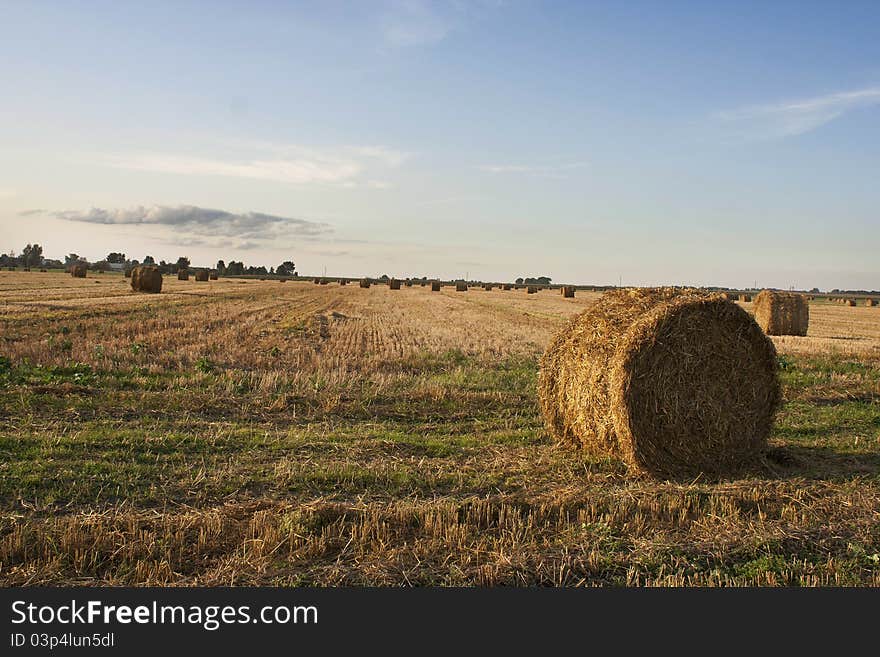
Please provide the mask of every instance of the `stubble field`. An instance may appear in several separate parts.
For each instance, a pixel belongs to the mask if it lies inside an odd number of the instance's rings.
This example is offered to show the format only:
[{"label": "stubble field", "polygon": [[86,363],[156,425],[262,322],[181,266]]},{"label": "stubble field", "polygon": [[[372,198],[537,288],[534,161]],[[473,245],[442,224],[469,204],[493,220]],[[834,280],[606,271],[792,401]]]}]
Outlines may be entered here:
[{"label": "stubble field", "polygon": [[430,291],[430,286],[400,289],[229,279],[204,283],[166,279],[162,295],[135,295],[119,273],[76,279],[61,273],[1,272],[0,294],[0,585],[880,585],[880,308],[843,307],[820,301],[812,303],[809,336],[776,338],[785,397],[764,462],[754,470],[724,481],[658,481],[632,475],[618,461],[597,460],[553,443],[544,432],[535,396],[538,357],[554,332],[599,296],[585,291],[565,300],[555,291]]}]

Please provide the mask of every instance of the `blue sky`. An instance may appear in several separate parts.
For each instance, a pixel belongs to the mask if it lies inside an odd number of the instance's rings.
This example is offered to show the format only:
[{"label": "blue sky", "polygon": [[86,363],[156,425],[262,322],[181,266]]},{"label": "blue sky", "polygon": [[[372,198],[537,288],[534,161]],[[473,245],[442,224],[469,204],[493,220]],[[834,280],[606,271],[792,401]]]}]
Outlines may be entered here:
[{"label": "blue sky", "polygon": [[200,3],[0,2],[0,251],[39,241],[51,257],[74,251],[96,260],[113,250],[171,260],[184,253],[199,265],[233,259],[267,266],[292,258],[304,274],[464,276],[494,280],[545,274],[560,282],[845,288],[880,289],[876,240],[880,203],[880,5],[873,3],[754,3],[412,2]]}]

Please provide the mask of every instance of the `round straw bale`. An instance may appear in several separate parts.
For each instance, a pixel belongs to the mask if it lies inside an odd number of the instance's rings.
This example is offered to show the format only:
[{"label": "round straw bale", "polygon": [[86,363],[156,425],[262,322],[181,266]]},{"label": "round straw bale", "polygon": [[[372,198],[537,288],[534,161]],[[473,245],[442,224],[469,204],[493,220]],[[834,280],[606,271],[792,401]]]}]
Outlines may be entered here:
[{"label": "round straw bale", "polygon": [[466,282],[462,281],[456,281],[455,286],[455,291],[458,292],[467,292],[468,288],[468,284]]},{"label": "round straw bale", "polygon": [[718,474],[733,472],[754,459],[764,448],[780,398],[775,347],[745,310],[718,295],[688,291],[656,289],[621,289],[608,292],[555,336],[541,359],[538,391],[547,430],[558,440],[579,446],[595,455],[619,457],[636,470],[659,476],[691,475],[700,472]]},{"label": "round straw bale", "polygon": [[877,305],[877,301],[876,300],[872,298],[868,298],[865,303],[866,307],[873,307]]},{"label": "round straw bale", "polygon": [[74,263],[70,268],[70,272],[73,277],[80,278],[87,278],[87,264],[82,262]]},{"label": "round straw bale", "polygon": [[575,298],[575,286],[563,286],[561,289],[562,296],[565,298]]},{"label": "round straw bale", "polygon": [[200,282],[207,282],[209,279],[209,274],[208,270],[200,269],[195,272],[195,281]]},{"label": "round straw bale", "polygon": [[433,292],[437,292],[441,290],[441,285],[440,281],[432,281],[431,284],[431,291]]},{"label": "round straw bale", "polygon": [[137,292],[154,293],[160,293],[162,288],[163,278],[159,267],[154,265],[140,265],[133,268],[131,272],[131,289]]},{"label": "round straw bale", "polygon": [[806,336],[809,323],[809,307],[804,295],[793,293],[764,290],[755,297],[754,305],[755,319],[764,332],[768,335],[785,335]]},{"label": "round straw bale", "polygon": [[845,305],[851,307],[855,307],[857,304],[855,300],[853,299],[846,299],[845,301]]},{"label": "round straw bale", "polygon": [[528,286],[527,289],[527,294],[533,294],[538,293],[539,289],[537,286]]},{"label": "round straw bale", "polygon": [[371,280],[367,278],[364,278],[360,280],[359,285],[360,288],[370,288],[371,284]]},{"label": "round straw bale", "polygon": [[211,270],[209,274],[209,279],[213,281],[213,280],[217,280],[219,279],[219,275],[217,271],[215,270]]},{"label": "round straw bale", "polygon": [[189,280],[189,273],[187,269],[179,269],[178,272],[178,280],[185,281]]},{"label": "round straw bale", "polygon": [[339,279],[339,285],[342,286],[346,286],[348,283],[349,282],[347,278],[343,278]]}]

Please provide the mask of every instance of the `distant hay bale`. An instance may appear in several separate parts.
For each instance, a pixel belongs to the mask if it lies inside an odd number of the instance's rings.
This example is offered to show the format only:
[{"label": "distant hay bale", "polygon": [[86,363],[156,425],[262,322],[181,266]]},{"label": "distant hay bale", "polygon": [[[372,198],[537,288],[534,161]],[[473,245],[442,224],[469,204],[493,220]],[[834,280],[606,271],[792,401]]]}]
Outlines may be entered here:
[{"label": "distant hay bale", "polygon": [[750,302],[753,300],[752,299],[751,295],[743,294],[739,296],[739,301],[744,302]]},{"label": "distant hay bale", "polygon": [[431,291],[434,292],[439,292],[441,289],[441,283],[438,281],[432,281],[431,284]]},{"label": "distant hay bale", "polygon": [[755,320],[767,335],[783,335],[806,336],[809,323],[809,307],[805,297],[801,294],[764,290],[756,296],[754,303]]},{"label": "distant hay bale", "polygon": [[346,286],[348,283],[349,282],[347,278],[343,278],[339,279],[339,285],[342,286]]},{"label": "distant hay bale", "polygon": [[468,288],[468,284],[466,282],[462,281],[457,281],[455,284],[455,291],[458,292],[467,292]]},{"label": "distant hay bale", "polygon": [[23,270],[23,271],[28,272],[32,271],[30,267],[25,267]]},{"label": "distant hay bale", "polygon": [[534,294],[538,293],[539,289],[537,286],[528,286],[527,289],[527,294]]},{"label": "distant hay bale", "polygon": [[40,268],[42,269],[38,270],[42,273],[47,273],[48,270],[44,268]]},{"label": "distant hay bale", "polygon": [[401,282],[395,279],[391,279],[388,283],[390,289],[393,290],[400,290],[401,286]]},{"label": "distant hay bale", "polygon": [[575,298],[575,286],[563,286],[561,289],[562,296],[565,298]]},{"label": "distant hay bale", "polygon": [[494,286],[492,284],[486,283],[487,284],[483,284],[483,289],[486,291],[492,291]]},{"label": "distant hay bale", "polygon": [[721,298],[727,300],[735,300],[735,296],[733,293],[727,292],[723,292],[719,294]]},{"label": "distant hay bale", "polygon": [[219,273],[215,270],[211,270],[209,273],[209,279],[213,281],[215,281],[219,279]]},{"label": "distant hay bale", "polygon": [[160,293],[162,288],[163,280],[162,274],[158,266],[154,265],[141,265],[134,267],[131,271],[131,284],[132,290],[136,292],[153,293]]},{"label": "distant hay bale", "polygon": [[877,305],[877,300],[876,300],[872,298],[868,298],[865,302],[866,307],[873,307]]},{"label": "distant hay bale", "polygon": [[364,278],[359,281],[359,287],[362,288],[367,289],[365,288],[370,288],[371,284],[371,283],[370,279],[366,278]]},{"label": "distant hay bale", "polygon": [[195,273],[195,282],[207,282],[209,279],[209,272],[206,270],[197,270]]},{"label": "distant hay bale", "polygon": [[855,307],[857,304],[855,300],[853,299],[846,299],[845,301],[845,305],[851,307]]},{"label": "distant hay bale", "polygon": [[506,283],[502,285],[501,288],[504,291],[509,291],[513,288],[512,284]]},{"label": "distant hay bale", "polygon": [[412,287],[413,284],[411,280],[406,280],[403,284],[407,287]]},{"label": "distant hay bale", "polygon": [[420,285],[421,287],[425,287],[427,284],[427,282],[423,280],[424,281],[420,281]]},{"label": "distant hay bale", "polygon": [[178,272],[178,280],[183,281],[188,281],[189,279],[189,273],[187,269],[179,269]]},{"label": "distant hay bale", "polygon": [[280,278],[279,281],[281,283],[286,283],[288,279],[286,278]]},{"label": "distant hay bale", "polygon": [[132,277],[133,268],[126,268],[124,271],[124,277],[128,279]]},{"label": "distant hay bale", "polygon": [[330,283],[329,279],[325,278],[321,278],[319,281],[320,285],[326,285]]},{"label": "distant hay bale", "polygon": [[313,279],[313,283],[316,285],[319,285],[320,283],[320,279],[316,277]]},{"label": "distant hay bale", "polygon": [[670,289],[619,289],[608,292],[555,336],[541,359],[538,390],[542,413],[548,430],[558,441],[574,444],[595,455],[619,457],[636,470],[663,477],[734,472],[755,459],[765,447],[780,396],[775,347],[745,310],[719,295]]},{"label": "distant hay bale", "polygon": [[86,278],[88,269],[86,263],[74,263],[70,268],[70,272],[73,277],[78,278]]}]

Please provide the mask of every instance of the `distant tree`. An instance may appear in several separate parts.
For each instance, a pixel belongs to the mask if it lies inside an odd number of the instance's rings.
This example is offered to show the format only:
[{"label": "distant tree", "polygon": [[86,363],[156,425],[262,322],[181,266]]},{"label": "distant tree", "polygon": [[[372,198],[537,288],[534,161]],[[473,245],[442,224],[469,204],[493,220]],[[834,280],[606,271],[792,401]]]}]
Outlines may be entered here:
[{"label": "distant tree", "polygon": [[101,260],[91,265],[90,268],[93,271],[107,271],[111,269],[110,264],[108,260]]},{"label": "distant tree", "polygon": [[231,260],[226,267],[226,275],[243,275],[245,270],[243,262],[238,262]]},{"label": "distant tree", "polygon": [[516,279],[515,282],[518,285],[520,285],[524,283],[524,279],[521,277],[520,277]]},{"label": "distant tree", "polygon": [[20,257],[21,262],[24,267],[37,267],[41,265],[42,261],[42,256],[43,250],[41,245],[37,244],[27,244]]},{"label": "distant tree", "polygon": [[285,261],[277,267],[276,273],[283,276],[290,276],[294,274],[295,270],[295,264],[291,261]]},{"label": "distant tree", "polygon": [[216,265],[216,269],[219,275],[224,275],[226,272],[227,268],[225,263],[222,259],[218,261]]},{"label": "distant tree", "polygon": [[178,270],[183,269],[185,270],[190,268],[191,263],[189,257],[181,256],[176,263],[176,267]]},{"label": "distant tree", "polygon": [[384,274],[380,276],[379,279],[385,281],[389,280],[389,278],[387,274]]},{"label": "distant tree", "polygon": [[124,264],[126,261],[126,256],[124,253],[112,252],[107,255],[106,262],[114,264]]},{"label": "distant tree", "polygon": [[143,263],[146,265],[154,265],[155,261],[153,257],[147,254],[144,258]]},{"label": "distant tree", "polygon": [[274,267],[270,267],[269,272],[270,275],[274,275],[275,274],[275,270]]},{"label": "distant tree", "polygon": [[73,264],[81,261],[81,257],[75,253],[69,253],[65,258],[65,265]]}]

